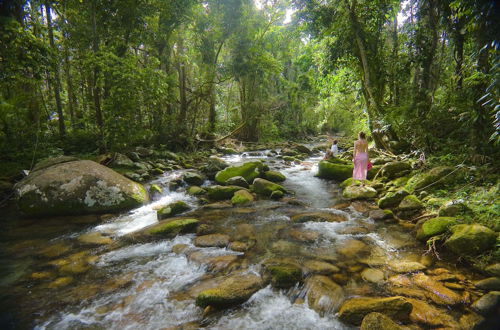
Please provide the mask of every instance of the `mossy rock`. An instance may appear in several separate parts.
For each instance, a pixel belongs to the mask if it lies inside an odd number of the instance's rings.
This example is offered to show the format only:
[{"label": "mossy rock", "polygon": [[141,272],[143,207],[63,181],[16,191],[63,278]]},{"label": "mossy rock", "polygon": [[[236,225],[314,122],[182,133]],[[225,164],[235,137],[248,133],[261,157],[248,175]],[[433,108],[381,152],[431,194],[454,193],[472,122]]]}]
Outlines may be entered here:
[{"label": "mossy rock", "polygon": [[360,325],[364,317],[370,313],[377,312],[385,315],[400,321],[409,321],[409,316],[412,310],[412,305],[407,300],[400,296],[394,296],[396,297],[382,298],[371,297],[357,298],[353,298],[348,300],[342,305],[338,314],[340,320],[344,322],[356,325]]},{"label": "mossy rock", "polygon": [[254,199],[253,195],[248,191],[246,190],[238,190],[240,191],[235,192],[232,198],[231,199],[232,204],[235,205],[241,205],[249,203],[255,200]]},{"label": "mossy rock", "polygon": [[187,193],[190,195],[195,196],[203,195],[207,193],[206,190],[198,186],[191,186],[187,189]]},{"label": "mossy rock", "polygon": [[354,185],[358,185],[362,183],[363,182],[359,180],[355,180],[351,177],[342,182],[339,186],[340,186],[340,188],[344,189],[349,186]]},{"label": "mossy rock", "polygon": [[284,197],[284,195],[285,195],[283,191],[279,190],[276,190],[272,192],[270,196],[271,199],[278,200]]},{"label": "mossy rock", "polygon": [[242,190],[242,187],[236,186],[222,186],[216,185],[214,186],[210,186],[206,188],[207,192],[209,198],[214,201],[227,200],[232,198],[235,192]]},{"label": "mossy rock", "polygon": [[163,191],[161,187],[156,184],[152,184],[149,189],[149,192],[151,195],[156,194],[161,194]]},{"label": "mossy rock", "polygon": [[390,208],[398,206],[400,203],[405,197],[409,195],[409,193],[405,190],[403,189],[396,192],[389,192],[383,197],[378,201],[378,206],[381,208]]},{"label": "mossy rock", "polygon": [[410,172],[412,168],[410,163],[401,161],[392,161],[394,162],[389,162],[383,165],[381,169],[381,175],[389,179],[390,180],[400,177],[404,176]]},{"label": "mossy rock", "polygon": [[402,201],[399,203],[398,208],[401,211],[410,211],[423,209],[424,207],[423,203],[414,195],[409,195],[405,197],[404,197]]},{"label": "mossy rock", "polygon": [[20,210],[25,214],[31,216],[76,215],[94,213],[111,213],[140,206],[149,200],[148,194],[142,185],[128,179],[114,171],[93,161],[81,160],[60,163],[34,172],[16,185],[17,200]]},{"label": "mossy rock", "polygon": [[403,330],[404,328],[400,326],[395,322],[385,315],[377,312],[373,312],[366,315],[363,319],[361,325],[360,330]]},{"label": "mossy rock", "polygon": [[338,213],[320,212],[305,212],[307,213],[302,213],[291,216],[291,221],[296,223],[313,222],[342,222],[348,220],[347,216]]},{"label": "mossy rock", "polygon": [[52,166],[58,164],[74,161],[78,161],[79,159],[75,157],[67,156],[58,156],[60,157],[55,157],[46,159],[39,162],[34,166],[32,172],[38,171]]},{"label": "mossy rock", "polygon": [[369,199],[373,198],[377,196],[377,192],[374,188],[367,186],[349,186],[344,189],[343,193],[343,197],[347,199]]},{"label": "mossy rock", "polygon": [[264,173],[264,178],[272,182],[282,182],[286,180],[286,177],[281,173],[277,171],[268,171]]},{"label": "mossy rock", "polygon": [[314,275],[306,280],[307,296],[307,301],[310,307],[322,315],[326,313],[333,313],[337,311],[344,299],[345,293],[341,286],[340,286],[328,277],[323,275]]},{"label": "mossy rock", "polygon": [[321,160],[318,165],[318,172],[317,176],[321,178],[328,179],[332,179],[340,182],[352,177],[353,171],[353,165],[348,165],[333,163],[329,161]]},{"label": "mossy rock", "polygon": [[165,218],[174,216],[186,211],[190,209],[189,205],[183,201],[177,201],[172,203],[171,203],[157,211],[157,216],[160,220]]},{"label": "mossy rock", "polygon": [[471,211],[466,204],[462,201],[450,201],[441,206],[438,212],[439,216],[444,217],[454,217],[461,214],[467,213]]},{"label": "mossy rock", "polygon": [[202,307],[212,306],[218,308],[223,308],[232,307],[246,301],[256,292],[262,287],[262,282],[261,278],[255,275],[233,275],[224,280],[221,284],[214,288],[202,291],[196,298],[196,305]]},{"label": "mossy rock", "polygon": [[297,265],[289,264],[273,264],[266,266],[266,270],[271,276],[271,283],[274,287],[279,288],[288,288],[292,287],[296,283],[302,280],[302,270]]},{"label": "mossy rock", "polygon": [[418,240],[425,241],[432,237],[446,232],[448,229],[450,227],[457,224],[457,219],[452,217],[438,217],[436,218],[430,219],[422,223],[417,230],[417,234],[416,236]]},{"label": "mossy rock", "polygon": [[202,185],[205,179],[202,174],[193,171],[189,171],[183,174],[183,181],[187,183],[189,185],[193,185],[198,186]]},{"label": "mossy rock", "polygon": [[452,226],[450,229],[452,234],[445,242],[445,247],[459,255],[476,255],[486,251],[494,247],[498,236],[499,235],[487,227],[477,224],[468,225],[464,224]]},{"label": "mossy rock", "polygon": [[407,183],[405,187],[408,191],[412,192],[415,190],[419,190],[433,184],[429,189],[433,189],[440,188],[451,182],[455,179],[453,175],[449,175],[454,169],[453,167],[441,166],[440,167],[436,167],[424,173],[418,174],[412,177]]},{"label": "mossy rock", "polygon": [[194,232],[200,220],[189,218],[183,218],[185,219],[180,219],[165,221],[161,222],[150,227],[144,230],[145,234],[160,236],[174,236],[182,232],[183,233],[190,232]]},{"label": "mossy rock", "polygon": [[286,193],[286,189],[282,186],[278,184],[272,182],[261,178],[258,178],[253,181],[253,189],[257,194],[262,195],[268,197],[270,197],[273,192],[276,191],[280,191],[284,193]]},{"label": "mossy rock", "polygon": [[228,179],[237,176],[242,176],[247,182],[251,182],[260,175],[259,168],[263,165],[259,160],[254,162],[248,162],[243,164],[239,166],[231,166],[224,169],[218,172],[215,176],[215,181],[220,184],[225,184]]},{"label": "mossy rock", "polygon": [[228,185],[237,186],[245,188],[247,188],[249,187],[249,183],[241,176],[238,176],[230,178],[226,181],[227,186]]}]

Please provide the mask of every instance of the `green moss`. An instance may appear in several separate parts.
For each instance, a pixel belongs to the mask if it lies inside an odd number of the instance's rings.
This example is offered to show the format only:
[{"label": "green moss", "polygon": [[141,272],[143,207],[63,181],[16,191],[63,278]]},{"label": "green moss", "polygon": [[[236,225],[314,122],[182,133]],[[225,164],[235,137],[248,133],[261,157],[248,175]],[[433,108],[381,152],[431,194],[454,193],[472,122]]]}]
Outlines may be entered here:
[{"label": "green moss", "polygon": [[264,173],[264,178],[270,181],[275,182],[281,182],[286,180],[286,177],[281,173],[277,171],[268,171]]},{"label": "green moss", "polygon": [[400,203],[398,207],[398,209],[402,211],[411,210],[416,210],[424,208],[424,206],[422,202],[414,195],[409,195],[405,197],[404,197],[402,201]]},{"label": "green moss", "polygon": [[352,185],[361,184],[361,181],[359,180],[355,180],[351,177],[345,180],[340,184],[340,188],[345,188]]},{"label": "green moss", "polygon": [[152,194],[161,194],[163,191],[161,187],[155,184],[152,184],[149,189],[149,192]]},{"label": "green moss", "polygon": [[215,185],[217,186],[213,186],[207,187],[207,190],[208,196],[211,200],[218,201],[223,200],[227,200],[232,198],[235,192],[242,190],[242,187],[236,186],[221,186]]},{"label": "green moss", "polygon": [[218,172],[215,177],[215,181],[220,184],[225,184],[228,179],[232,177],[238,176],[242,176],[247,182],[251,182],[260,175],[258,169],[262,166],[262,162],[256,161],[254,162],[249,162],[239,166],[234,166],[228,167]]},{"label": "green moss", "polygon": [[294,265],[286,264],[279,264],[277,265],[271,265],[266,268],[271,275],[272,279],[272,286],[279,288],[289,288],[302,279],[302,272],[300,268]]},{"label": "green moss", "polygon": [[240,190],[236,192],[235,192],[232,198],[231,199],[232,204],[236,205],[240,205],[248,203],[253,201],[254,199],[251,193],[246,190]]},{"label": "green moss", "polygon": [[345,165],[332,163],[328,161],[320,161],[318,166],[318,177],[328,179],[333,179],[339,181],[343,181],[351,177],[353,173],[353,165]]},{"label": "green moss", "polygon": [[457,254],[476,255],[493,248],[499,235],[487,227],[477,224],[468,225],[462,224],[450,227],[452,234],[446,241],[445,244],[446,247]]},{"label": "green moss", "polygon": [[378,201],[378,206],[381,208],[389,208],[398,206],[401,201],[407,196],[410,194],[405,190],[400,190],[396,192],[389,192],[383,197]]},{"label": "green moss", "polygon": [[175,235],[181,232],[187,232],[192,231],[195,229],[199,222],[197,219],[180,219],[161,223],[154,226],[147,231],[148,234],[166,236]]},{"label": "green moss", "polygon": [[286,194],[286,189],[282,186],[264,179],[258,178],[254,180],[253,184],[253,188],[252,188],[257,194],[265,196],[270,197],[274,191],[281,191]]},{"label": "green moss", "polygon": [[409,179],[405,187],[408,191],[412,192],[426,187],[432,184],[434,184],[428,188],[430,189],[434,189],[442,187],[449,182],[453,181],[453,176],[448,176],[454,169],[453,167],[441,166],[440,167],[436,167],[424,173],[418,174]]},{"label": "green moss", "polygon": [[426,241],[430,238],[437,235],[441,234],[447,231],[449,227],[457,224],[456,218],[450,217],[439,217],[431,219],[424,222],[421,226],[417,231],[417,239],[422,241]]},{"label": "green moss", "polygon": [[191,186],[187,189],[187,193],[190,195],[196,196],[205,194],[206,192],[206,190],[198,186]]}]

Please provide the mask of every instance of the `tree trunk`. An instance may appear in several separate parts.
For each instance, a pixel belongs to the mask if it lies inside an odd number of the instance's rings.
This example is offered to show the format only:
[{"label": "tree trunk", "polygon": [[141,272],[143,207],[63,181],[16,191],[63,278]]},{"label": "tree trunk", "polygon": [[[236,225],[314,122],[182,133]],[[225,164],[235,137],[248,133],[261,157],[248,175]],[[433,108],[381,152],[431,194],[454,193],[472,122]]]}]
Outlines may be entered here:
[{"label": "tree trunk", "polygon": [[76,109],[77,105],[75,92],[72,79],[70,65],[69,54],[69,50],[67,45],[65,45],[65,71],[67,88],[68,96],[68,108],[70,115],[71,126],[74,131],[77,125],[76,124]]},{"label": "tree trunk", "polygon": [[[98,84],[98,80],[100,71],[98,66],[99,65],[95,64],[93,70],[92,85],[92,89],[93,99],[96,121],[97,126],[99,134],[99,153],[105,153],[107,149],[104,137],[104,124],[100,100],[100,88]],[[92,39],[92,49],[95,57],[97,57],[99,50],[99,41],[97,33],[96,8],[95,4],[96,0],[93,0],[92,3],[91,13],[92,25],[93,38]]]},{"label": "tree trunk", "polygon": [[64,120],[64,116],[60,94],[61,85],[60,74],[58,59],[58,50],[55,44],[53,32],[51,15],[50,10],[51,12],[49,1],[46,1],[45,4],[48,32],[50,45],[55,57],[52,61],[53,72],[54,76],[54,92],[56,103],[56,107],[58,115],[59,133],[62,140],[66,134],[66,130]]}]

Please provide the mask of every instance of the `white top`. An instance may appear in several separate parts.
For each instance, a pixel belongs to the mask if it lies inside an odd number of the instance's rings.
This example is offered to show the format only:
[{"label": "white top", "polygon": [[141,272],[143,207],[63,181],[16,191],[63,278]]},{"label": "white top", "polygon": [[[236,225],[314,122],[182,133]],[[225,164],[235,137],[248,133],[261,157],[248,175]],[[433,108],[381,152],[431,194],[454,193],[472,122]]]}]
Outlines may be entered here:
[{"label": "white top", "polygon": [[333,155],[333,156],[337,156],[339,152],[338,147],[336,144],[332,144],[331,151]]}]

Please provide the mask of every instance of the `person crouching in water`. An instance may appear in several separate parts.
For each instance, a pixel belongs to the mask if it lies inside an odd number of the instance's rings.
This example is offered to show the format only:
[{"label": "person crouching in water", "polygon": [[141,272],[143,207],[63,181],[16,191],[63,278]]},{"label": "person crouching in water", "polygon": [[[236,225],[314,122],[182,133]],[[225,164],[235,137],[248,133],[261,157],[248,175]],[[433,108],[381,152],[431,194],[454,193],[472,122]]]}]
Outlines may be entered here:
[{"label": "person crouching in water", "polygon": [[354,142],[354,146],[353,161],[354,165],[353,174],[353,179],[362,181],[366,180],[368,169],[367,170],[369,160],[368,153],[368,142],[366,141],[366,137],[364,132],[360,132],[358,136],[358,140]]}]

